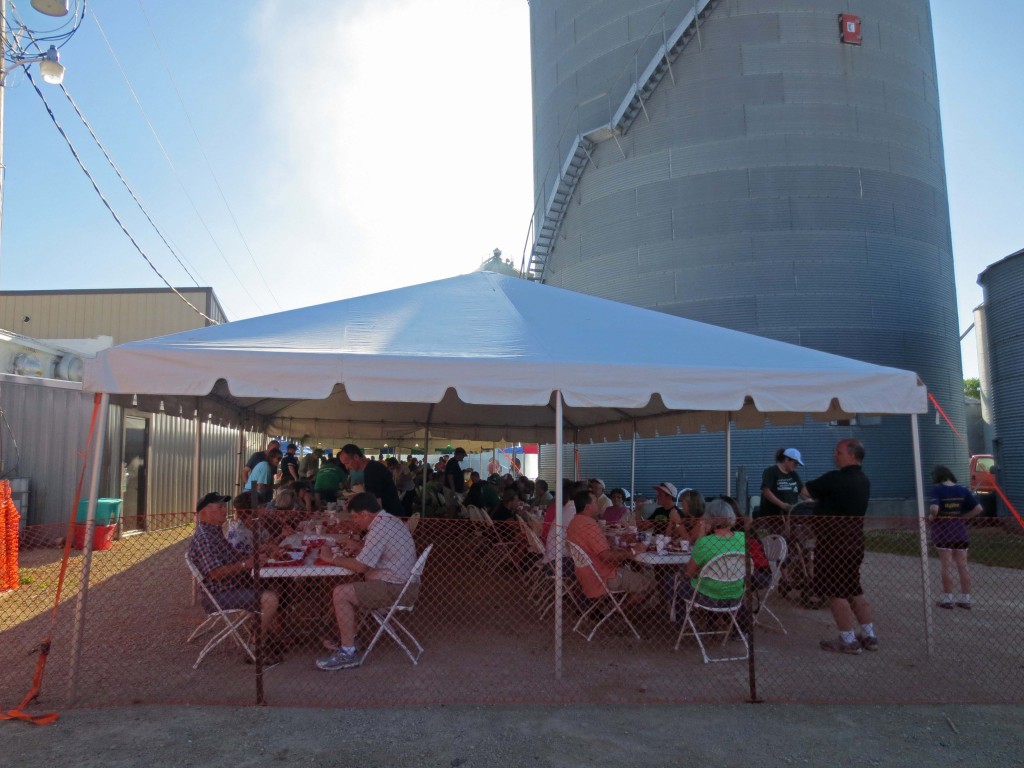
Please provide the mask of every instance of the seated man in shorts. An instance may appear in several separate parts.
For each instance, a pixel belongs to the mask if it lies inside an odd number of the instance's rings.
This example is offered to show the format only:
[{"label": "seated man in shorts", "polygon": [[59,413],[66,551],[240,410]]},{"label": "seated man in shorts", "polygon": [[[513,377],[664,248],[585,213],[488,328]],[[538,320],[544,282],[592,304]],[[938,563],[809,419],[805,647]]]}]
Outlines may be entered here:
[{"label": "seated man in shorts", "polygon": [[[254,557],[235,548],[224,535],[223,526],[227,516],[227,502],[231,497],[210,492],[197,502],[198,524],[189,546],[188,555],[190,561],[203,577],[203,583],[223,610],[240,609],[260,614],[263,637],[269,639],[264,647],[269,650],[263,661],[268,664],[277,663],[282,659],[282,648],[274,633],[278,609],[278,596],[272,591],[256,592],[253,576]],[[240,505],[248,505],[250,494],[244,493],[238,499]],[[202,602],[207,611],[216,609],[204,595]]]},{"label": "seated man in shorts", "polygon": [[611,548],[597,520],[600,514],[595,494],[589,490],[580,490],[572,497],[576,512],[566,529],[566,540],[580,547],[589,557],[594,568],[576,568],[575,573],[586,597],[590,599],[601,598],[607,590],[628,592],[627,604],[633,605],[642,602],[655,586],[654,579],[648,574],[635,571],[625,566],[625,562],[634,558],[632,550]]},{"label": "seated man in shorts", "polygon": [[[316,661],[318,669],[329,671],[358,667],[362,662],[362,656],[355,646],[356,618],[358,610],[371,610],[390,607],[398,597],[409,578],[417,559],[413,538],[402,520],[382,510],[376,497],[370,493],[362,493],[352,497],[347,506],[356,527],[366,533],[359,552],[353,556],[333,555],[330,546],[325,545],[320,554],[321,559],[363,575],[364,580],[340,585],[334,589],[332,601],[340,640],[339,647],[329,656]],[[415,600],[420,586],[414,582],[405,593],[402,604],[411,605]]]}]

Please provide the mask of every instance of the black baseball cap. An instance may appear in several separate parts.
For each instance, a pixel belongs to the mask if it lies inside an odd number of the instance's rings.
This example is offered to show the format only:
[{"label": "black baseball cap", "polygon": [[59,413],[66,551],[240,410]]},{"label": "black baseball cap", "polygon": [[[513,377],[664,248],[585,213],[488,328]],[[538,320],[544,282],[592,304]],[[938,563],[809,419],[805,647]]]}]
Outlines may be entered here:
[{"label": "black baseball cap", "polygon": [[223,495],[216,492],[212,492],[207,494],[198,501],[196,507],[196,511],[199,512],[209,504],[218,503],[225,503],[231,500],[230,496]]}]

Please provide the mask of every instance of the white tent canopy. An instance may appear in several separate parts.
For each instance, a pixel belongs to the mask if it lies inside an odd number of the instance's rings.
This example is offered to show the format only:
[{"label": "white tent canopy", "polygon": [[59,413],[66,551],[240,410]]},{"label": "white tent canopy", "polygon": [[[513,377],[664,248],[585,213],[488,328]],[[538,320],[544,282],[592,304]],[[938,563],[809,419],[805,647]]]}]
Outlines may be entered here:
[{"label": "white tent canopy", "polygon": [[119,345],[86,362],[84,388],[114,394],[219,396],[270,420],[272,432],[342,438],[406,439],[429,424],[433,431],[480,440],[554,441],[555,393],[562,393],[566,423],[581,440],[632,438],[634,425],[639,436],[724,428],[729,413],[740,426],[763,426],[766,416],[775,423],[811,412],[827,419],[853,413],[904,414],[926,412],[926,390],[914,372],[878,366],[507,276],[485,272]]},{"label": "white tent canopy", "polygon": [[[104,410],[111,394],[211,397],[268,419],[272,432],[320,437],[402,439],[426,429],[473,439],[554,442],[557,477],[562,477],[563,427],[572,429],[576,442],[727,428],[729,421],[752,428],[817,413],[823,419],[858,413],[911,414],[921,541],[925,536],[917,415],[927,410],[926,390],[914,372],[882,367],[494,273],[477,273],[430,283],[126,344],[103,351],[85,365],[84,388],[103,393],[99,407]],[[84,617],[103,437],[95,441],[78,617]],[[555,675],[561,672],[561,558],[555,558]],[[561,486],[556,482],[556,528],[561,531]],[[922,555],[924,603],[928,611],[927,562]],[[73,646],[79,648],[84,622],[76,619]],[[729,479],[729,434],[726,430],[726,475]],[[73,692],[78,668],[74,660],[71,678]]]}]

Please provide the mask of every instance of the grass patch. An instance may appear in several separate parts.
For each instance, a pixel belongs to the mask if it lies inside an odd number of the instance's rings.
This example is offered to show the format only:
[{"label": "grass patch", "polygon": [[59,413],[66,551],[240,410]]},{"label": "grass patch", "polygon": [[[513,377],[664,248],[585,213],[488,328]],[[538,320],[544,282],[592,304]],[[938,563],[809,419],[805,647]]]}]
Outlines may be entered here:
[{"label": "grass patch", "polygon": [[[1001,531],[982,530],[971,531],[969,554],[969,561],[973,563],[1024,570],[1024,537],[1009,535]],[[918,533],[906,531],[895,532],[874,530],[865,532],[865,546],[867,551],[918,557],[919,553]],[[933,547],[929,547],[928,556],[934,559],[938,557]]]}]

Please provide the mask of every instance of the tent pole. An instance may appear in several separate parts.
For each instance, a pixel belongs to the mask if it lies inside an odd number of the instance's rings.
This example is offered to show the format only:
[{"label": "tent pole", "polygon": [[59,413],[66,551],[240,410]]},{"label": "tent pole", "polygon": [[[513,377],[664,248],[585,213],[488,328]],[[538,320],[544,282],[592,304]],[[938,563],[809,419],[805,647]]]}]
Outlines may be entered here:
[{"label": "tent pole", "polygon": [[430,438],[429,417],[428,415],[428,422],[425,428],[424,451],[422,472],[423,478],[423,482],[421,488],[421,518],[426,518],[426,510],[428,474],[429,442]]},{"label": "tent pole", "polygon": [[80,581],[80,589],[76,605],[72,629],[71,655],[69,675],[69,703],[74,704],[76,697],[88,596],[89,580],[93,550],[93,540],[95,528],[95,516],[99,491],[104,442],[108,419],[109,393],[102,393],[96,406],[98,414],[91,461],[89,493],[84,547]]},{"label": "tent pole", "polygon": [[247,460],[246,452],[247,448],[247,439],[245,421],[245,415],[243,414],[240,419],[239,428],[239,447],[238,456],[236,464],[236,477],[235,486],[232,493],[241,493],[244,487],[243,475],[244,471],[244,467]]},{"label": "tent pole", "polygon": [[640,516],[636,506],[635,481],[636,457],[636,419],[631,422],[632,426],[631,447],[631,468],[630,491],[630,498],[633,508],[635,521],[639,524]]},{"label": "tent pole", "polygon": [[555,429],[556,466],[555,515],[554,521],[556,540],[554,605],[555,655],[555,677],[560,680],[562,676],[563,564],[564,541],[562,484],[563,470],[563,409],[561,392],[556,390]]},{"label": "tent pole", "polygon": [[929,657],[933,655],[932,597],[930,593],[930,582],[928,562],[927,536],[921,462],[921,456],[919,426],[917,414],[911,414],[911,418],[916,497],[918,510],[918,522],[919,544],[921,561],[922,591],[925,629],[926,651]]},{"label": "tent pole", "polygon": [[201,479],[201,467],[200,463],[201,453],[202,431],[202,421],[197,403],[194,419],[194,425],[195,431],[194,435],[193,460],[193,498],[200,499]]},{"label": "tent pole", "polygon": [[574,457],[574,479],[577,483],[581,480],[580,469],[579,443],[578,434],[578,429],[575,429],[573,435]]},{"label": "tent pole", "polygon": [[[201,457],[202,421],[200,413],[200,404],[197,398],[194,416],[194,427],[195,431],[194,442],[193,471],[193,490],[192,497],[198,500],[201,496],[201,469],[200,465]],[[193,577],[190,586],[190,606],[196,606],[198,599],[198,585]],[[194,522],[198,523],[198,512],[194,518]]]},{"label": "tent pole", "polygon": [[725,495],[732,497],[731,486],[731,431],[730,427],[731,423],[731,412],[727,412],[725,426]]}]

